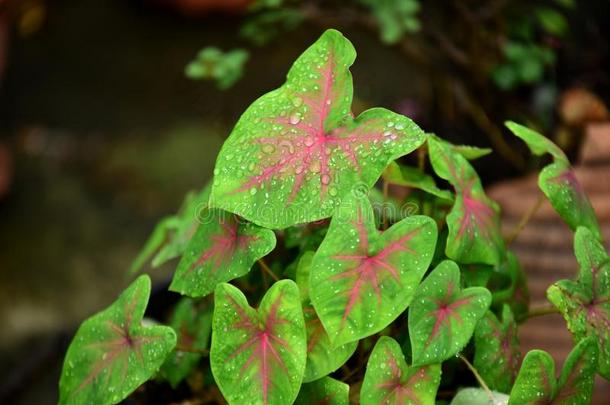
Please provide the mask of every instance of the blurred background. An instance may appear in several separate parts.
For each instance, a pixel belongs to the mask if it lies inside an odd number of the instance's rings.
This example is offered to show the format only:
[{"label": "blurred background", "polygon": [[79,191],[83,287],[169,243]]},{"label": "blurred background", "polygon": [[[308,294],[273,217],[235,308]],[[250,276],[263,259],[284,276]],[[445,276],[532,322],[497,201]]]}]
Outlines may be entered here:
[{"label": "blurred background", "polygon": [[[522,143],[504,130],[501,122],[509,118],[535,127],[557,142],[582,169],[576,173],[590,192],[608,241],[610,234],[610,136],[607,107],[610,100],[610,3],[606,0],[437,0],[319,0],[0,0],[0,326],[0,403],[54,404],[65,345],[82,319],[112,302],[128,281],[125,274],[157,220],[176,211],[187,191],[201,188],[210,177],[218,149],[245,108],[260,95],[281,85],[293,60],[327,28],[339,28],[354,44],[359,54],[353,69],[356,113],[373,106],[383,106],[412,117],[421,127],[456,142],[494,148],[494,154],[475,162],[483,180],[502,203],[508,229],[529,207],[521,197],[531,194],[532,204],[537,200],[535,178],[529,174],[543,162],[533,159]],[[571,233],[543,206],[541,218],[515,247],[534,281],[532,300],[543,301],[545,287],[556,279],[574,275],[577,266],[571,256]],[[554,323],[524,328],[525,348],[538,347],[551,351],[560,362],[572,345],[560,317]],[[173,269],[170,265],[153,272],[160,291]],[[610,389],[602,384],[597,398],[610,394]]]}]

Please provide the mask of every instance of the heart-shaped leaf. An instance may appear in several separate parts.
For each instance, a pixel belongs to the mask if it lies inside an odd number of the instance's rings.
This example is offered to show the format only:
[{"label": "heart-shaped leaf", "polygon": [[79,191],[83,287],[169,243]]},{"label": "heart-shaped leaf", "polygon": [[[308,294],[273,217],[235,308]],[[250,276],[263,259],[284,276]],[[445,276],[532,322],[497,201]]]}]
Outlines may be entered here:
[{"label": "heart-shaped leaf", "polygon": [[509,399],[508,395],[495,391],[491,391],[491,399],[490,397],[490,393],[480,388],[465,388],[460,390],[452,400],[450,405],[506,405]]},{"label": "heart-shaped leaf", "polygon": [[147,305],[151,287],[150,277],[142,275],[129,286],[110,307],[84,321],[79,328],[68,349],[65,359],[59,386],[60,390],[59,404],[116,404],[125,398],[139,386],[155,374],[176,344],[176,335],[171,327],[155,326],[144,327],[141,323]]},{"label": "heart-shaped leaf", "polygon": [[129,274],[134,274],[141,270],[144,265],[152,258],[152,266],[157,267],[172,259],[177,257],[182,254],[195,231],[199,222],[199,214],[207,205],[211,189],[211,185],[206,185],[200,192],[196,193],[192,192],[188,193],[178,213],[172,216],[166,217],[157,224],[149,238],[140,252],[130,267]]},{"label": "heart-shaped leaf", "polygon": [[505,248],[500,229],[499,210],[496,203],[487,197],[483,190],[480,179],[471,165],[461,154],[453,150],[450,144],[435,137],[428,137],[428,143],[430,160],[433,168],[438,176],[448,181],[454,188],[456,192],[455,203],[446,218],[449,233],[445,252],[448,257],[462,263],[480,263],[494,265],[499,264],[503,258]]},{"label": "heart-shaped leaf", "polygon": [[294,405],[349,405],[349,385],[329,377],[325,377],[316,381],[302,385],[301,389]]},{"label": "heart-shaped leaf", "polygon": [[435,397],[440,383],[441,368],[439,363],[421,367],[408,367],[399,344],[393,339],[383,335],[377,342],[368,361],[365,375],[360,394],[360,401],[361,405],[394,404],[434,404]]},{"label": "heart-shaped leaf", "polygon": [[546,137],[528,128],[513,122],[507,121],[506,125],[515,135],[525,141],[532,152],[537,155],[548,153],[553,156],[554,163],[547,165],[539,174],[539,186],[554,208],[566,223],[574,230],[579,226],[587,227],[601,240],[601,234],[596,216],[588,198],[576,177],[564,152]]},{"label": "heart-shaped leaf", "polygon": [[574,242],[575,255],[581,268],[577,281],[567,280],[561,280],[547,289],[547,297],[561,312],[566,320],[569,329],[578,341],[588,336],[594,336],[598,344],[599,352],[598,372],[607,379],[610,379],[610,259],[604,247],[590,230],[580,226],[576,232]]},{"label": "heart-shaped leaf", "polygon": [[[175,331],[178,337],[178,347],[180,347],[202,351],[208,349],[212,325],[212,314],[213,308],[211,305],[205,306],[198,305],[195,301],[189,298],[182,298],[176,306],[170,320],[169,324]],[[194,370],[202,356],[200,353],[177,351],[169,355],[161,369],[162,374],[170,383],[173,389]]]},{"label": "heart-shaped leaf", "polygon": [[170,290],[194,297],[204,296],[214,291],[215,286],[222,282],[226,282],[241,276],[249,272],[254,262],[271,252],[276,244],[275,235],[272,231],[242,220],[234,215],[221,210],[213,209],[204,209],[200,218],[202,222],[189,244],[179,263],[170,286]]},{"label": "heart-shaped leaf", "polygon": [[427,193],[451,202],[454,200],[452,193],[448,191],[438,188],[433,178],[416,168],[408,166],[400,165],[396,162],[392,162],[387,167],[383,173],[383,178],[386,183],[419,189]]},{"label": "heart-shaped leaf", "polygon": [[502,310],[502,318],[501,322],[490,310],[478,323],[475,332],[475,349],[474,366],[491,389],[506,393],[510,392],[518,372],[521,359],[521,353],[519,347],[519,340],[517,332],[517,326],[509,306],[505,304]]},{"label": "heart-shaped leaf", "polygon": [[375,183],[388,163],[414,150],[425,141],[425,134],[409,118],[381,108],[367,110],[354,119],[351,113],[352,93],[352,79],[349,68],[355,59],[356,53],[351,43],[337,30],[328,30],[296,60],[289,72],[285,84],[255,101],[242,116],[220,151],[216,165],[211,204],[237,214],[259,225],[271,228],[282,228],[299,223],[310,222],[331,216],[343,196],[360,182],[369,187]]},{"label": "heart-shaped leaf", "polygon": [[408,326],[412,348],[413,365],[421,365],[439,363],[458,353],[469,341],[476,325],[489,308],[491,301],[491,294],[487,289],[480,287],[460,288],[460,271],[456,263],[448,260],[442,262],[426,277],[419,287],[409,310]]},{"label": "heart-shaped leaf", "polygon": [[303,382],[308,382],[316,380],[333,372],[343,365],[350,358],[357,348],[357,341],[350,342],[334,348],[329,337],[311,303],[309,296],[309,274],[314,252],[306,252],[301,258],[298,265],[296,273],[296,281],[301,293],[303,311],[307,334],[307,361],[304,375]]},{"label": "heart-shaped leaf", "polygon": [[310,279],[310,297],[318,315],[334,346],[358,340],[378,332],[395,320],[408,306],[422,277],[431,262],[437,236],[436,224],[431,218],[423,216],[412,216],[404,219],[382,233],[375,228],[374,214],[368,198],[351,195],[338,209],[332,219],[328,233],[312,260]]},{"label": "heart-shaped leaf", "polygon": [[524,405],[549,404],[578,405],[590,403],[594,382],[594,378],[597,361],[597,347],[593,338],[588,338],[583,340],[572,350],[565,362],[558,381],[556,381],[554,361],[548,353],[540,350],[532,350],[526,355],[510,395],[509,405]]},{"label": "heart-shaped leaf", "polygon": [[306,334],[298,288],[292,280],[281,280],[273,285],[264,296],[257,311],[250,307],[245,296],[237,288],[225,283],[219,284],[215,291],[215,304],[210,358],[212,371],[219,388],[227,401],[231,404],[283,404],[292,403],[297,396],[305,368],[307,347]]}]

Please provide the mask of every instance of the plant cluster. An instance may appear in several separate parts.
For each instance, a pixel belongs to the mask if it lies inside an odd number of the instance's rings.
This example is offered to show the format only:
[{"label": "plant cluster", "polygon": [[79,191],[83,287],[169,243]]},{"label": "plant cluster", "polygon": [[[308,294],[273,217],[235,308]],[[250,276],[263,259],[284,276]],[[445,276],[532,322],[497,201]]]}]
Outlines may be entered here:
[{"label": "plant cluster", "polygon": [[[506,124],[536,155],[550,154],[553,160],[539,175],[540,188],[566,223],[575,231],[575,253],[582,270],[576,280],[561,280],[548,289],[548,298],[565,317],[576,344],[557,378],[553,359],[545,351],[532,350],[521,359],[517,329],[531,314],[524,274],[500,231],[499,206],[487,196],[470,161],[491,151],[453,144],[421,130],[411,119],[383,108],[372,108],[356,116],[352,115],[352,77],[349,69],[357,55],[351,43],[338,31],[328,30],[294,62],[284,85],[260,97],[244,112],[219,153],[212,183],[186,199],[180,212],[159,223],[131,270],[132,275],[151,259],[154,267],[180,256],[169,290],[184,296],[173,310],[166,326],[144,316],[152,285],[147,275],[140,275],[110,307],[83,322],[67,351],[60,383],[60,404],[116,404],[150,379],[189,389],[192,396],[222,402],[216,391],[230,404],[349,404],[429,404],[546,403],[581,404],[590,401],[595,373],[610,379],[610,261],[600,241],[601,234],[593,211],[562,151],[542,135],[515,123]],[[418,166],[406,165],[400,158],[415,151],[418,157]],[[401,188],[400,197],[388,191]]]}]

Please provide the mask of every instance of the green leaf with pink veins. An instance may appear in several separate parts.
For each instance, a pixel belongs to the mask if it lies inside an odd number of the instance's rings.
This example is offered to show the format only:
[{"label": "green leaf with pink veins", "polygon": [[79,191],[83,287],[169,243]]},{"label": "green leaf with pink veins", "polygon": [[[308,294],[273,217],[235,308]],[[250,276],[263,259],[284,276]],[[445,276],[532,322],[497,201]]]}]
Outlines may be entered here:
[{"label": "green leaf with pink veins", "polygon": [[238,288],[226,283],[219,284],[215,291],[215,303],[210,357],[212,373],[221,392],[229,404],[249,404],[280,405],[292,403],[296,398],[300,388],[305,368],[307,349],[306,334],[298,287],[292,280],[282,280],[277,282],[266,292],[257,310],[249,306],[246,298]]},{"label": "green leaf with pink veins", "polygon": [[247,274],[255,262],[272,251],[276,243],[274,231],[255,225],[222,210],[205,208],[200,214],[201,223],[195,234],[190,241],[178,265],[169,289],[192,297],[201,297],[210,294],[219,283],[229,281]]},{"label": "green leaf with pink veins", "polygon": [[309,275],[314,252],[306,252],[300,259],[296,272],[296,282],[300,290],[307,335],[307,361],[303,381],[305,383],[316,380],[329,374],[335,371],[344,364],[352,356],[356,349],[358,344],[356,341],[347,343],[337,347],[332,346],[330,339],[319,318],[313,306],[309,297]]},{"label": "green leaf with pink veins", "polygon": [[554,359],[546,352],[541,350],[533,350],[527,353],[522,363],[520,370],[510,394],[508,405],[531,405],[546,404],[579,405],[590,403],[594,384],[595,371],[597,362],[597,346],[593,338],[588,338],[581,341],[569,354],[563,366],[559,379],[556,379]]},{"label": "green leaf with pink veins", "polygon": [[119,403],[143,383],[154,376],[176,344],[176,335],[172,328],[165,326],[142,326],[142,319],[149,299],[151,284],[149,276],[141,275],[129,286],[110,307],[84,321],[79,328],[67,350],[59,385],[60,396],[59,405],[98,404],[102,405]]},{"label": "green leaf with pink veins", "polygon": [[333,345],[337,346],[373,335],[386,327],[408,307],[422,278],[432,259],[437,237],[436,223],[427,216],[409,216],[382,232],[376,229],[374,213],[368,198],[354,195],[344,201],[333,217],[327,235],[314,256],[311,265],[309,289],[312,303]]},{"label": "green leaf with pink veins", "polygon": [[557,212],[573,231],[579,226],[588,227],[600,241],[602,237],[596,215],[584,190],[578,181],[567,157],[561,149],[547,138],[540,134],[526,127],[507,120],[505,124],[513,133],[527,144],[532,153],[539,156],[548,153],[553,157],[553,163],[546,166],[540,173],[538,180],[539,186]]},{"label": "green leaf with pink veins", "polygon": [[454,205],[446,218],[449,233],[445,252],[448,257],[461,263],[476,263],[498,265],[503,259],[505,247],[500,228],[499,208],[495,202],[488,198],[484,191],[480,180],[474,169],[466,158],[452,148],[450,144],[431,135],[428,140],[430,162],[437,175],[446,180],[454,187],[456,194]]},{"label": "green leaf with pink veins", "polygon": [[610,259],[604,247],[588,228],[579,227],[576,232],[574,240],[575,255],[580,266],[580,271],[576,281],[568,280],[560,280],[547,289],[547,298],[560,310],[566,321],[569,329],[577,342],[589,336],[594,337],[599,349],[599,360],[598,371],[605,379],[610,379]]},{"label": "green leaf with pink veins", "polygon": [[360,404],[365,405],[389,404],[404,405],[433,405],[440,382],[441,372],[441,364],[435,364],[419,367],[408,366],[399,344],[389,336],[381,336],[377,342],[369,358],[360,394]]},{"label": "green leaf with pink veins", "polygon": [[369,109],[354,119],[351,110],[353,90],[350,68],[355,59],[356,52],[349,40],[336,30],[328,30],[296,60],[288,73],[285,84],[256,100],[241,117],[221,150],[216,163],[210,204],[237,214],[261,226],[281,229],[299,223],[311,222],[331,216],[343,197],[357,186],[372,187],[390,162],[413,151],[425,141],[427,135],[409,118],[382,108]]},{"label": "green leaf with pink veins", "polygon": [[453,356],[465,347],[472,336],[477,323],[485,314],[491,303],[491,294],[486,288],[480,287],[460,288],[460,270],[455,262],[447,260],[440,263],[424,280],[419,287],[409,310],[408,327],[412,350],[413,365],[421,365],[439,363]]}]

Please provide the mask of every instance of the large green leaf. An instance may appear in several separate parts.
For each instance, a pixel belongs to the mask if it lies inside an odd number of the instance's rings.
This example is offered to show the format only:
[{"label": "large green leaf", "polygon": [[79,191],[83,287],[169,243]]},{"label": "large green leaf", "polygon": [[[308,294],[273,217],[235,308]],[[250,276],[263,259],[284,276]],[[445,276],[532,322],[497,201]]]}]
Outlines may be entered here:
[{"label": "large green leaf", "polygon": [[195,231],[200,221],[200,215],[202,210],[207,207],[211,186],[207,184],[202,190],[197,193],[192,192],[188,193],[178,213],[163,219],[156,225],[152,233],[142,249],[130,267],[129,274],[134,274],[141,270],[144,265],[152,258],[152,263],[153,267],[159,266],[170,260],[179,256],[183,253],[187,245]]},{"label": "large green leaf", "polygon": [[517,330],[517,326],[510,307],[504,303],[501,322],[490,310],[478,323],[475,332],[475,349],[474,366],[490,389],[506,393],[510,392],[518,372],[521,359]]},{"label": "large green leaf", "polygon": [[170,286],[170,290],[194,297],[204,296],[213,292],[216,285],[239,277],[249,272],[254,262],[271,252],[275,246],[276,240],[273,231],[266,229],[245,221],[225,211],[214,209],[203,209],[201,218],[202,222],[189,244],[179,263]]},{"label": "large green leaf", "polygon": [[142,319],[147,305],[151,287],[150,277],[142,275],[128,287],[110,307],[84,321],[78,330],[67,351],[59,384],[60,392],[59,404],[115,404],[124,399],[139,386],[155,374],[176,344],[176,335],[172,328],[164,326],[142,326]]},{"label": "large green leaf", "polygon": [[574,242],[574,248],[577,260],[581,268],[577,280],[560,280],[547,290],[547,298],[560,310],[567,322],[568,327],[578,341],[588,336],[593,336],[597,340],[599,351],[599,361],[598,372],[607,379],[610,379],[610,260],[607,253],[601,243],[597,241],[594,234],[587,228],[579,227],[576,232]]},{"label": "large green leaf", "polygon": [[595,342],[591,337],[583,340],[572,350],[563,367],[558,381],[555,376],[555,365],[551,356],[546,352],[539,350],[532,350],[526,355],[510,395],[509,405],[528,405],[547,404],[580,405],[590,403],[594,382],[594,378],[597,361],[597,348]]},{"label": "large green leaf", "polygon": [[[213,308],[211,305],[203,306],[197,304],[194,300],[185,297],[181,299],[175,308],[171,318],[169,324],[175,331],[178,337],[178,348],[184,348],[202,351],[208,349],[212,325],[212,312]],[[175,351],[166,360],[161,369],[162,374],[170,383],[174,388],[194,370],[202,356],[200,353],[180,351]]]},{"label": "large green leaf", "polygon": [[316,380],[327,375],[336,370],[350,358],[357,348],[357,341],[349,342],[337,347],[332,346],[330,339],[319,318],[309,298],[309,275],[314,252],[306,252],[301,258],[298,265],[296,273],[296,281],[301,293],[303,311],[307,334],[307,361],[304,375],[303,382],[308,382]]},{"label": "large green leaf", "polygon": [[413,356],[413,365],[421,365],[439,363],[458,353],[469,342],[477,323],[485,314],[491,304],[491,294],[487,289],[480,287],[460,288],[460,270],[454,262],[447,260],[440,263],[426,278],[419,287],[409,310],[408,325]]},{"label": "large green leaf", "polygon": [[434,170],[438,176],[448,181],[454,188],[456,192],[456,200],[450,212],[446,218],[449,233],[445,252],[448,257],[462,263],[479,263],[497,265],[502,261],[505,248],[500,229],[499,209],[496,203],[489,199],[484,192],[480,179],[466,158],[456,151],[446,142],[434,137],[429,137],[428,141],[430,161]]},{"label": "large green leaf", "polygon": [[369,109],[354,119],[351,113],[352,93],[352,79],[349,68],[357,55],[351,43],[337,30],[328,30],[296,60],[289,72],[285,84],[255,101],[242,116],[220,151],[216,164],[211,204],[237,214],[257,224],[271,228],[284,228],[294,224],[314,221],[331,216],[342,197],[357,185],[373,186],[388,163],[414,150],[425,141],[425,134],[409,118],[381,108]]},{"label": "large green leaf", "polygon": [[541,172],[539,176],[539,186],[554,208],[566,223],[574,230],[579,226],[587,227],[601,240],[601,234],[595,213],[582,187],[575,176],[568,159],[561,149],[544,136],[528,128],[513,122],[507,121],[506,125],[515,135],[525,141],[532,152],[537,155],[548,153],[552,155],[554,163],[547,165]]},{"label": "large green leaf", "polygon": [[409,305],[417,287],[432,259],[437,236],[436,224],[431,218],[423,216],[412,216],[404,219],[382,233],[375,228],[373,209],[367,198],[353,195],[342,204],[333,217],[327,235],[312,260],[310,279],[310,294],[313,305],[332,342],[336,346],[364,338],[380,331],[397,318]]},{"label": "large green leaf", "polygon": [[329,377],[325,377],[316,381],[302,385],[301,389],[294,405],[349,405],[349,385]]},{"label": "large green leaf", "polygon": [[264,296],[257,311],[250,307],[245,296],[237,288],[225,283],[219,284],[215,291],[215,304],[210,358],[213,375],[225,399],[231,404],[288,404],[293,402],[297,396],[305,368],[307,344],[305,328],[298,288],[292,280],[281,280],[273,285]]},{"label": "large green leaf", "polygon": [[434,364],[421,367],[408,367],[399,344],[393,339],[383,335],[377,342],[368,361],[365,375],[360,394],[360,401],[361,405],[394,404],[434,404],[436,393],[440,383],[441,369],[440,364]]}]

